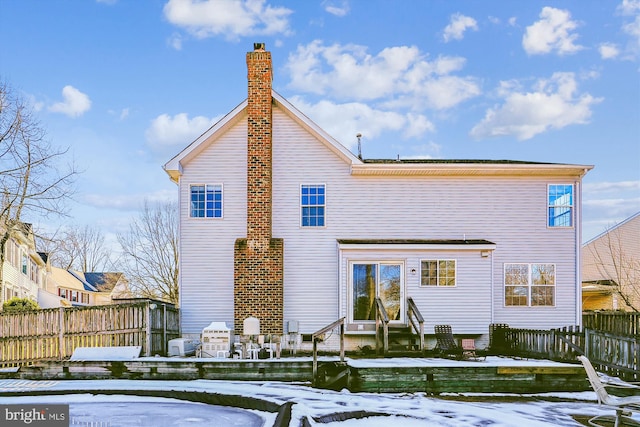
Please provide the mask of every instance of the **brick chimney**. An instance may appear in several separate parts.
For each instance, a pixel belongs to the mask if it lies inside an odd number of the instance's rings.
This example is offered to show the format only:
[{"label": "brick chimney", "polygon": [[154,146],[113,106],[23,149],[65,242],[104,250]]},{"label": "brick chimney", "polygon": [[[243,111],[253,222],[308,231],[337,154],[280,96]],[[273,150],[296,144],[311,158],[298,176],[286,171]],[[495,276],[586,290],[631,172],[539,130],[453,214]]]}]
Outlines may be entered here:
[{"label": "brick chimney", "polygon": [[271,238],[272,212],[272,77],[272,68],[271,53],[265,51],[265,43],[255,43],[253,52],[247,52],[248,81],[247,132],[248,153],[247,198],[248,205],[247,226],[247,239],[267,239]]},{"label": "brick chimney", "polygon": [[254,43],[254,51],[248,52],[246,57],[248,73],[247,138],[247,237],[236,239],[234,265],[234,325],[236,334],[242,334],[243,320],[249,317],[257,317],[260,321],[261,334],[274,334],[279,335],[283,333],[283,275],[284,249],[283,240],[272,238],[272,68],[271,53],[266,51],[264,43]]}]

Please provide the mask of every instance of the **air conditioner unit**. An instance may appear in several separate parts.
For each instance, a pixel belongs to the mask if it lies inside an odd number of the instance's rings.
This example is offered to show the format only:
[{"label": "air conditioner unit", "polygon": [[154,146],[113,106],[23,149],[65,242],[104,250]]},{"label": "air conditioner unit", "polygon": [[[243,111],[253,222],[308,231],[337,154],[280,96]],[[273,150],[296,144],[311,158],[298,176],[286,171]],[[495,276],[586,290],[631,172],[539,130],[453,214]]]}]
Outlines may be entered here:
[{"label": "air conditioner unit", "polygon": [[168,346],[168,356],[191,356],[195,355],[197,348],[200,343],[197,339],[181,338],[177,338],[169,341]]}]

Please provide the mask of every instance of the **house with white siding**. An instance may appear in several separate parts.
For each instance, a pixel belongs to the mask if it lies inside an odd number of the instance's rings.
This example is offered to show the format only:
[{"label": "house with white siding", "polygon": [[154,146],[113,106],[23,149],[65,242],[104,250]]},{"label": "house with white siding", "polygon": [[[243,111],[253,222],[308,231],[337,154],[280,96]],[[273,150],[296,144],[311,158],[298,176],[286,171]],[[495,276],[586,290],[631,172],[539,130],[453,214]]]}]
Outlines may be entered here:
[{"label": "house with white siding", "polygon": [[47,286],[46,256],[37,252],[32,225],[27,223],[17,223],[8,235],[6,242],[2,246],[3,252],[0,279],[0,307],[5,302],[15,297],[26,298],[39,302],[39,294],[45,291]]},{"label": "house with white siding", "polygon": [[271,55],[259,43],[247,54],[248,98],[163,166],[171,179],[178,185],[180,213],[180,305],[182,334],[196,336],[213,321],[224,322],[239,335],[246,317],[259,318],[262,333],[286,337],[283,346],[299,333],[303,338],[344,316],[347,350],[374,344],[377,302],[381,303],[391,326],[407,326],[410,303],[424,316],[425,335],[433,335],[434,324],[450,324],[455,334],[486,340],[490,324],[505,323],[513,327],[550,328],[581,324],[580,235],[582,178],[593,166],[497,160],[377,160],[357,157],[272,89]]}]

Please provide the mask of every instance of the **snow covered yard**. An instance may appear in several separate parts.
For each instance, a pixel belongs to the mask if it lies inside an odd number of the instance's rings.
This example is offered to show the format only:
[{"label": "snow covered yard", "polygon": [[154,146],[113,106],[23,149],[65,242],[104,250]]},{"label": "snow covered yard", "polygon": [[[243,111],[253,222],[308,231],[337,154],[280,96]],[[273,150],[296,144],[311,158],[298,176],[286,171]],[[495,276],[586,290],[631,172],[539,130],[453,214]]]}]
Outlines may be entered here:
[{"label": "snow covered yard", "polygon": [[[167,396],[179,396],[182,392],[203,393],[226,396],[241,396],[282,405],[287,402],[293,402],[290,426],[365,427],[488,426],[499,427],[522,426],[581,426],[572,416],[578,415],[589,416],[612,414],[613,410],[597,406],[594,392],[541,394],[535,395],[506,395],[468,394],[446,395],[439,398],[427,396],[423,393],[389,394],[339,392],[317,389],[301,384],[270,382],[241,382],[206,380],[182,381],[109,380],[32,381],[27,380],[0,380],[0,404],[70,404],[71,426],[127,427],[132,426],[272,426],[277,414],[272,412],[215,406],[172,398],[147,397],[143,394],[161,392]],[[7,393],[18,394],[11,397]],[[40,395],[27,395],[36,392]]]}]

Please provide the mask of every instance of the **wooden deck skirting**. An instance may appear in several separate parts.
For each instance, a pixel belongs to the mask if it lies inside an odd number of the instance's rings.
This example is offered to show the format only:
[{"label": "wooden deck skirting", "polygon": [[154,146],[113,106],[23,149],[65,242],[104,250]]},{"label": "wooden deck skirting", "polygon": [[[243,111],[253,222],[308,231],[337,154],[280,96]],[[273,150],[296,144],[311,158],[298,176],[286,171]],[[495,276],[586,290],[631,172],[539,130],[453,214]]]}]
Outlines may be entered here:
[{"label": "wooden deck skirting", "polygon": [[[384,366],[371,366],[346,360],[346,366],[336,361],[319,361],[320,373],[338,366],[349,371],[338,384],[325,384],[321,381],[315,382],[318,388],[348,389],[352,392],[422,392],[437,394],[446,392],[531,393],[562,391],[585,391],[590,389],[583,367],[579,365],[535,366],[517,365],[499,366],[484,363],[452,365],[450,361],[444,361],[440,367],[437,363],[427,366],[393,366],[392,362]],[[262,360],[204,360],[183,358],[174,360],[164,358],[160,360],[144,358],[140,360],[124,361],[79,361],[45,362],[30,366],[21,367],[17,372],[2,373],[0,378],[39,380],[90,379],[121,379],[194,380],[199,379],[241,381],[275,381],[313,383],[313,361],[280,359]]]}]

